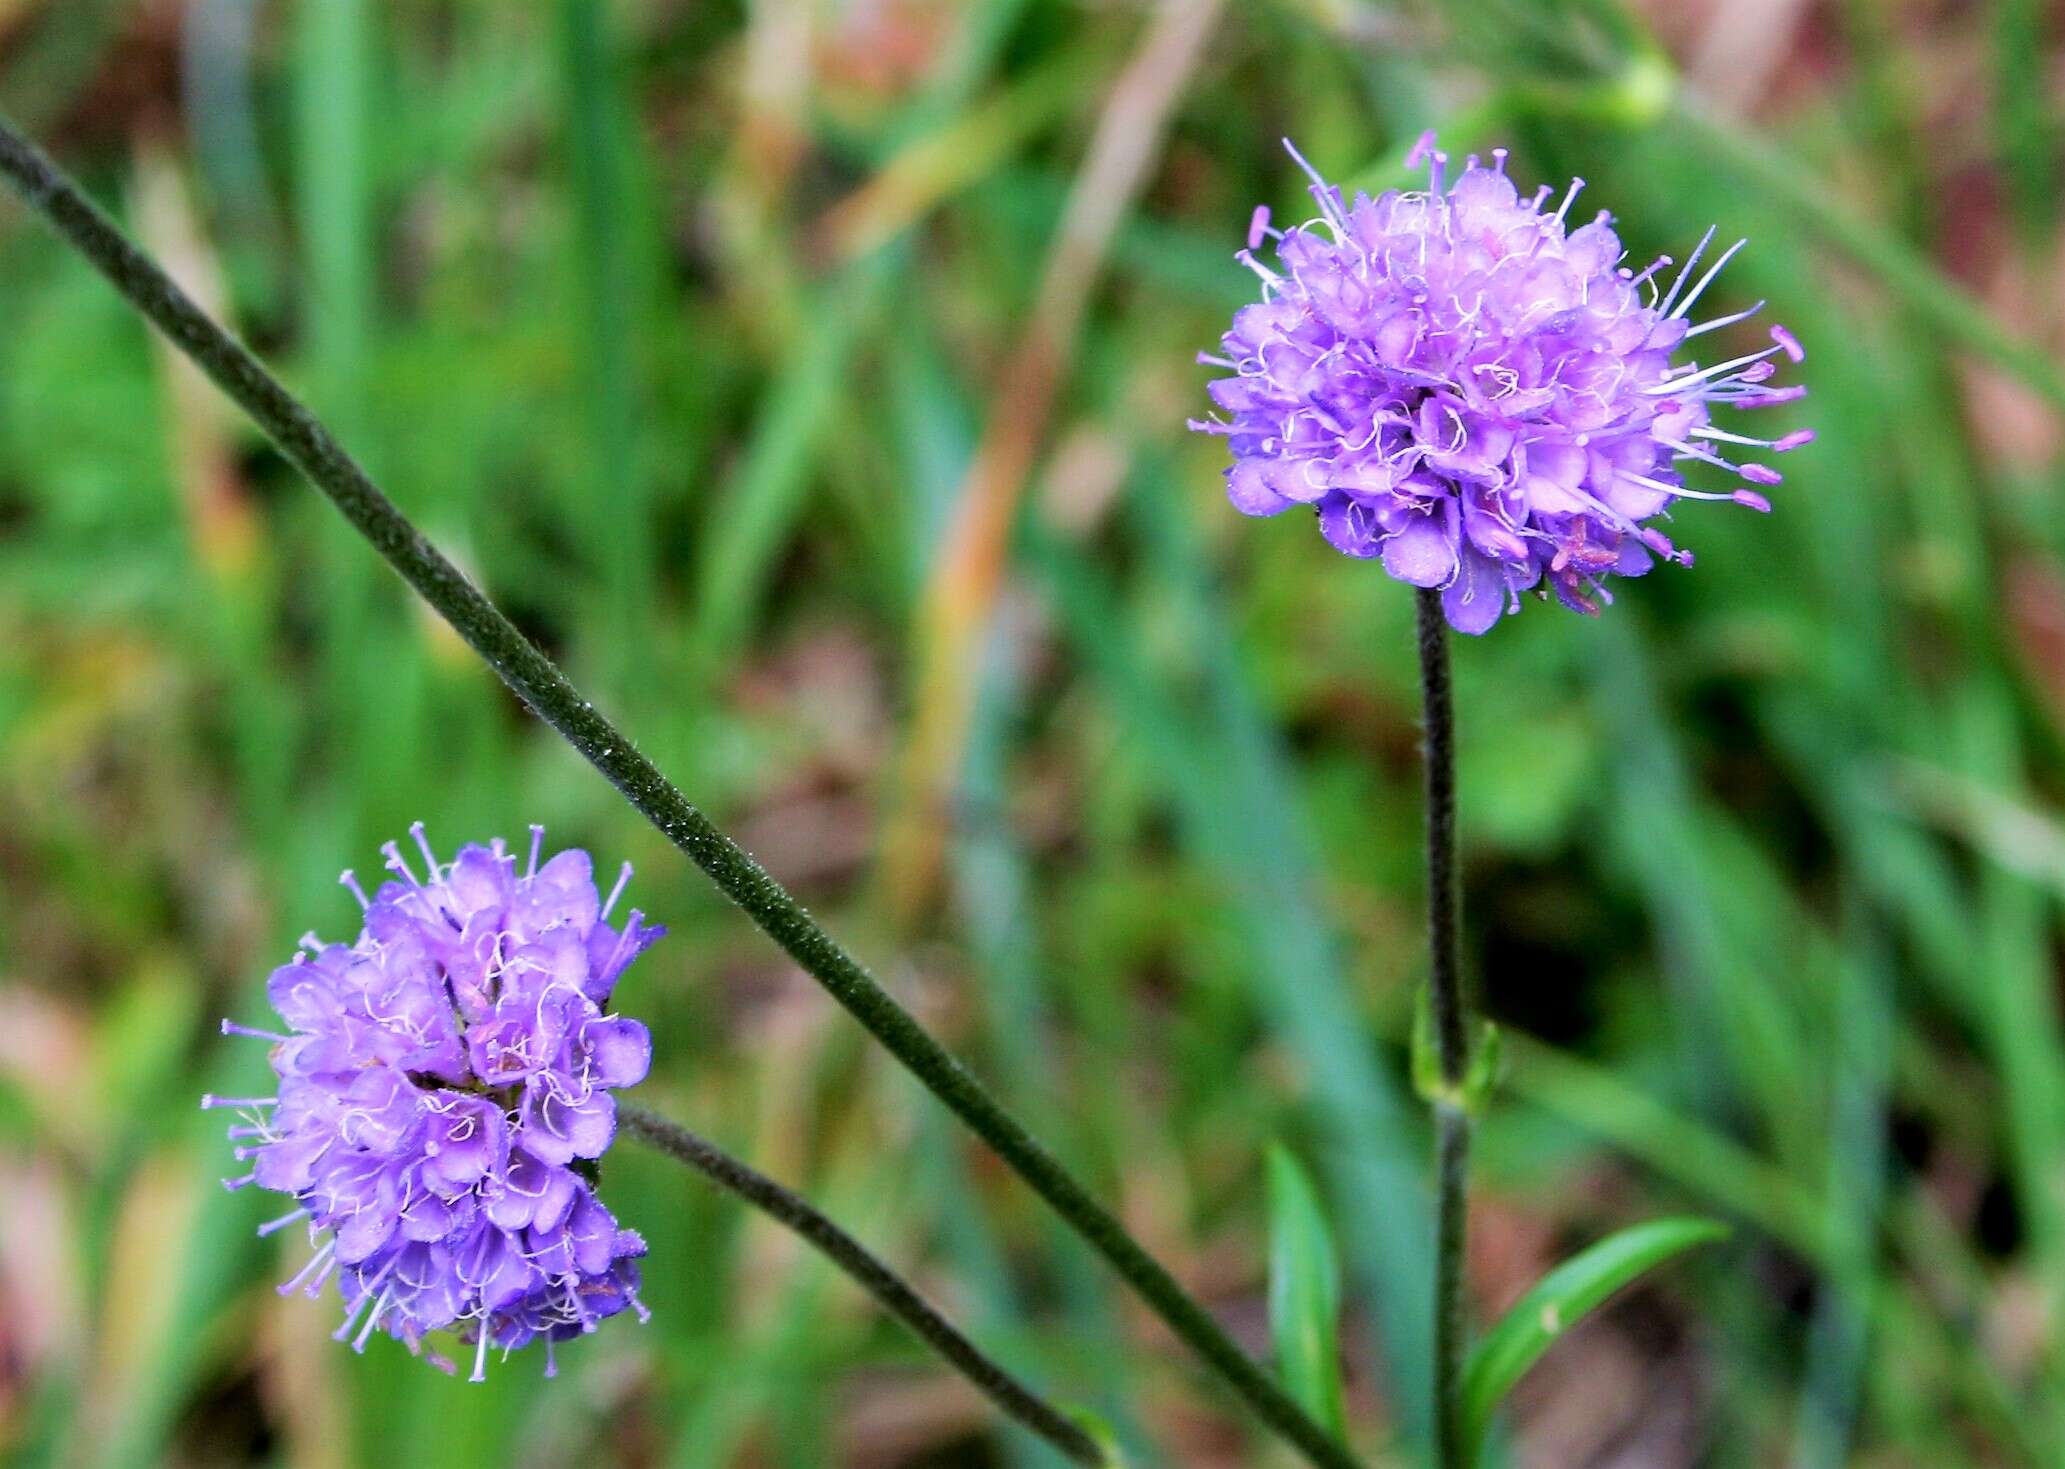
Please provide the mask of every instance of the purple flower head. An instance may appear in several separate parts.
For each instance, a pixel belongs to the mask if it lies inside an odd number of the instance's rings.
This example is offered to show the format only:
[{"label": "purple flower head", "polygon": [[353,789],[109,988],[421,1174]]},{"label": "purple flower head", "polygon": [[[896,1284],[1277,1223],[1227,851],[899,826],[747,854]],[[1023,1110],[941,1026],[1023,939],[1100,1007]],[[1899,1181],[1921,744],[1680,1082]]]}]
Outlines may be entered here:
[{"label": "purple flower head", "polygon": [[225,1183],[291,1193],[298,1207],[261,1228],[262,1235],[305,1219],[316,1254],[282,1290],[315,1294],[334,1275],[348,1313],[336,1337],[361,1350],[378,1329],[419,1350],[427,1333],[450,1328],[474,1348],[473,1380],[481,1380],[490,1347],[506,1352],[543,1338],[551,1375],[553,1345],[639,1304],[637,1259],[647,1248],[593,1194],[594,1164],[615,1137],[614,1090],[638,1084],[651,1065],[651,1037],[642,1023],[604,1010],[622,970],[664,932],[633,909],[620,929],[608,921],[632,872],[627,863],[606,900],[598,895],[588,854],[570,849],[539,866],[542,829],[536,828],[523,872],[499,839],[439,862],[418,824],[411,829],[428,872],[420,879],[392,842],[384,849],[394,878],[369,899],[349,871],[342,878],[364,908],[364,930],[350,947],[304,938],[306,951],[271,975],[267,994],[288,1028],[281,1034],[224,1022],[224,1032],[268,1039],[279,1091],[272,1098],[203,1098],[203,1107],[236,1107],[245,1117],[229,1133],[252,1172]]},{"label": "purple flower head", "polygon": [[[1709,421],[1713,405],[1754,408],[1797,400],[1805,389],[1768,387],[1779,353],[1796,364],[1805,354],[1791,332],[1773,326],[1769,348],[1710,364],[1671,360],[1684,341],[1753,316],[1759,307],[1694,324],[1690,312],[1742,241],[1699,270],[1714,233],[1710,230],[1664,290],[1664,256],[1638,273],[1626,265],[1608,213],[1568,230],[1565,219],[1584,181],[1576,179],[1552,212],[1548,186],[1523,201],[1504,171],[1504,149],[1485,168],[1473,154],[1451,184],[1430,133],[1418,142],[1408,164],[1429,167],[1428,188],[1347,199],[1291,150],[1312,179],[1319,218],[1281,232],[1257,209],[1240,259],[1262,279],[1262,300],[1237,312],[1219,355],[1199,359],[1233,373],[1209,385],[1220,416],[1190,426],[1229,438],[1228,496],[1238,511],[1262,517],[1310,505],[1328,542],[1350,557],[1377,558],[1396,579],[1440,591],[1447,620],[1461,632],[1483,633],[1538,585],[1585,614],[1611,600],[1604,579],[1646,573],[1655,558],[1692,563],[1654,524],[1679,499],[1731,500],[1762,511],[1781,476],[1765,465],[1731,463],[1732,445],[1784,452],[1812,440],[1808,430],[1767,441],[1724,430]],[[1732,493],[1688,488],[1680,470],[1687,460],[1712,465],[1746,482]],[[1265,238],[1275,241],[1275,266],[1255,257]]]}]

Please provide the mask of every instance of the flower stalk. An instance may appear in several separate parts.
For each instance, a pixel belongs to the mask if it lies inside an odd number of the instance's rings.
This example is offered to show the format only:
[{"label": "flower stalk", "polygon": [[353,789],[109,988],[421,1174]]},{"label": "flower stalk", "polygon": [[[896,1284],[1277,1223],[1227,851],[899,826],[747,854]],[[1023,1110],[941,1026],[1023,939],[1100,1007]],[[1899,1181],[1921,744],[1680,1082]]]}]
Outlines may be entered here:
[{"label": "flower stalk", "polygon": [[7,121],[0,118],[0,170],[24,201],[225,392],[525,704],[583,757],[1058,1213],[1261,1420],[1321,1469],[1357,1469],[1354,1455],[1310,1417],[1295,1400],[1042,1144],[756,861],[682,794],[451,561],[408,520],[316,417],[104,214],[69,177]]},{"label": "flower stalk", "polygon": [[[1743,451],[1782,455],[1814,441],[1808,428],[1765,439],[1716,424],[1714,411],[1766,409],[1799,400],[1805,386],[1771,387],[1781,363],[1805,361],[1804,347],[1782,324],[1768,327],[1769,346],[1736,355],[1694,340],[1753,318],[1764,303],[1698,320],[1695,309],[1746,239],[1709,255],[1716,233],[1710,228],[1681,263],[1660,255],[1638,271],[1605,213],[1573,215],[1584,180],[1522,196],[1500,148],[1455,170],[1429,131],[1409,151],[1408,170],[1426,169],[1425,187],[1349,196],[1285,144],[1310,181],[1318,216],[1280,230],[1260,206],[1235,257],[1258,278],[1261,299],[1240,309],[1204,364],[1223,372],[1207,387],[1217,411],[1189,427],[1228,440],[1227,498],[1238,512],[1264,518],[1308,508],[1329,545],[1415,587],[1425,731],[1429,976],[1412,1043],[1414,1084],[1434,1109],[1437,1195],[1435,1415],[1440,1469],[1464,1469],[1469,1454],[1458,1405],[1463,1353],[1467,1166],[1472,1124],[1496,1073],[1497,1035],[1472,1017],[1459,967],[1453,719],[1446,630],[1479,636],[1522,607],[1525,592],[1592,616],[1614,600],[1608,583],[1694,559],[1657,525],[1680,500],[1731,502],[1765,513],[1783,474]],[[1686,476],[1720,471],[1739,482],[1726,490],[1698,488]]]},{"label": "flower stalk", "polygon": [[794,1232],[862,1287],[882,1308],[902,1322],[1009,1416],[1077,1463],[1092,1466],[1106,1464],[1106,1456],[1093,1435],[980,1350],[891,1267],[807,1201],[690,1130],[641,1106],[625,1103],[619,1106],[619,1119],[628,1132]]},{"label": "flower stalk", "polygon": [[1454,716],[1445,620],[1439,591],[1420,588],[1415,597],[1423,711],[1429,959],[1427,1014],[1434,1061],[1431,1093],[1436,1135],[1435,1425],[1439,1469],[1465,1469],[1459,1411],[1465,1328],[1463,1282],[1467,1240],[1467,1163],[1471,1132],[1471,1031],[1458,954],[1459,883],[1455,831]]}]

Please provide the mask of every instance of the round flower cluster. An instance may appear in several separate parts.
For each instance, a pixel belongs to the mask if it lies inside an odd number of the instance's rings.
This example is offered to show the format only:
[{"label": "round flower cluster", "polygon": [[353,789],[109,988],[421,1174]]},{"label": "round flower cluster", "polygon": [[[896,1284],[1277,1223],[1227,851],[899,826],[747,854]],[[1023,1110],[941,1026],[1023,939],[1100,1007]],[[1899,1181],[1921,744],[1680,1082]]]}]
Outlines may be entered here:
[{"label": "round flower cluster", "polygon": [[369,900],[349,871],[342,878],[364,908],[364,929],[353,946],[302,940],[306,951],[271,975],[267,995],[289,1029],[285,1035],[224,1022],[223,1031],[270,1040],[276,1098],[204,1098],[202,1106],[238,1108],[245,1118],[229,1132],[253,1170],[227,1187],[257,1186],[293,1195],[299,1207],[260,1229],[264,1234],[305,1219],[316,1255],[282,1290],[316,1294],[334,1274],[348,1313],[336,1336],[361,1351],[376,1328],[420,1351],[425,1333],[452,1327],[474,1348],[473,1381],[482,1379],[489,1347],[510,1351],[543,1337],[552,1374],[552,1345],[638,1303],[640,1236],[622,1228],[593,1194],[594,1167],[616,1132],[612,1089],[636,1085],[650,1069],[651,1039],[641,1022],[604,1012],[615,982],[633,959],[664,932],[633,909],[620,930],[607,920],[632,871],[627,863],[607,901],[600,900],[587,853],[568,849],[539,866],[542,829],[533,827],[529,863],[521,875],[502,842],[464,847],[448,865],[437,861],[419,823],[411,829],[429,872],[420,880],[392,842],[383,848],[394,876]]},{"label": "round flower cluster", "polygon": [[[1627,267],[1608,213],[1565,233],[1580,179],[1550,212],[1548,186],[1523,201],[1504,172],[1504,149],[1487,169],[1473,155],[1451,185],[1430,133],[1415,147],[1409,166],[1428,165],[1428,188],[1346,200],[1291,150],[1312,180],[1320,218],[1283,232],[1270,228],[1266,208],[1257,209],[1241,259],[1261,278],[1263,300],[1238,311],[1219,355],[1199,359],[1232,372],[1209,387],[1224,417],[1190,425],[1230,439],[1229,497],[1237,510],[1261,517],[1311,505],[1328,542],[1351,557],[1377,557],[1394,578],[1441,592],[1446,619],[1461,632],[1482,633],[1519,604],[1518,593],[1545,584],[1570,608],[1596,613],[1608,575],[1642,575],[1655,557],[1691,563],[1651,522],[1680,498],[1725,499],[1768,511],[1762,492],[1782,478],[1766,465],[1730,463],[1720,445],[1787,451],[1812,440],[1811,430],[1771,440],[1740,436],[1710,423],[1713,405],[1753,408],[1793,401],[1805,388],[1767,388],[1777,354],[1803,361],[1798,341],[1775,325],[1768,349],[1705,366],[1671,362],[1682,342],[1752,316],[1758,307],[1694,325],[1688,314],[1742,241],[1692,277],[1714,235],[1711,229],[1664,292],[1656,282],[1667,256],[1638,273]],[[1727,494],[1687,488],[1678,467],[1689,460],[1720,467],[1745,483]],[[1275,240],[1277,267],[1255,258],[1264,238]]]}]

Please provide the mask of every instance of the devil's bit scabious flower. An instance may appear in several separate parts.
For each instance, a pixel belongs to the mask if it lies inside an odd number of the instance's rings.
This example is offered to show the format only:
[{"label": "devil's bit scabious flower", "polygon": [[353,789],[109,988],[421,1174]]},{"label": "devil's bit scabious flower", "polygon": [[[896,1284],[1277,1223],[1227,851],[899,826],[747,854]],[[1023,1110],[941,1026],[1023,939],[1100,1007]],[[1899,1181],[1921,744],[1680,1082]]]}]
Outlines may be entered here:
[{"label": "devil's bit scabious flower", "polygon": [[595,1166],[616,1132],[612,1089],[636,1085],[648,1072],[652,1043],[644,1025],[604,1010],[624,968],[664,932],[633,909],[620,930],[607,921],[632,871],[627,863],[607,900],[599,899],[588,854],[567,849],[539,866],[542,829],[534,827],[524,870],[499,839],[439,863],[418,824],[411,829],[428,871],[420,880],[393,842],[383,849],[394,877],[369,900],[348,870],[341,879],[364,908],[364,929],[352,946],[303,939],[304,952],[271,975],[267,992],[288,1033],[255,1030],[225,1021],[223,1031],[270,1040],[276,1098],[203,1098],[203,1107],[232,1107],[245,1115],[229,1132],[253,1171],[225,1183],[292,1194],[298,1207],[261,1228],[261,1235],[304,1220],[316,1255],[281,1290],[317,1295],[334,1274],[347,1312],[336,1337],[361,1350],[378,1329],[420,1351],[425,1334],[450,1327],[473,1349],[472,1380],[482,1380],[487,1352],[546,1341],[547,1375],[554,1373],[553,1346],[638,1303],[640,1236],[622,1228],[594,1194]]},{"label": "devil's bit scabious flower", "polygon": [[[1582,179],[1548,212],[1549,187],[1523,202],[1504,172],[1504,149],[1487,169],[1473,155],[1451,185],[1430,133],[1416,145],[1408,166],[1428,165],[1428,188],[1348,201],[1291,149],[1312,180],[1320,218],[1283,232],[1270,228],[1266,206],[1256,211],[1241,259],[1261,278],[1263,301],[1238,311],[1221,355],[1199,359],[1232,372],[1209,387],[1225,418],[1190,425],[1230,439],[1229,499],[1240,512],[1263,517],[1308,504],[1330,544],[1350,557],[1377,558],[1396,579],[1440,590],[1447,620],[1461,632],[1482,633],[1519,604],[1518,593],[1545,584],[1570,608],[1595,614],[1608,576],[1642,575],[1656,558],[1692,563],[1652,524],[1679,498],[1732,500],[1762,511],[1780,475],[1763,464],[1729,462],[1720,445],[1787,451],[1812,440],[1808,430],[1767,441],[1726,431],[1709,421],[1714,404],[1751,409],[1795,400],[1805,388],[1767,388],[1776,354],[1803,361],[1798,341],[1774,325],[1769,348],[1709,365],[1671,362],[1682,342],[1753,316],[1759,307],[1694,324],[1688,315],[1742,241],[1693,276],[1714,235],[1710,229],[1665,292],[1657,282],[1668,256],[1635,273],[1605,213],[1566,234],[1566,219]],[[1718,467],[1746,483],[1729,494],[1687,487],[1679,467],[1690,460]],[[1275,240],[1275,268],[1254,256],[1265,238]]]}]

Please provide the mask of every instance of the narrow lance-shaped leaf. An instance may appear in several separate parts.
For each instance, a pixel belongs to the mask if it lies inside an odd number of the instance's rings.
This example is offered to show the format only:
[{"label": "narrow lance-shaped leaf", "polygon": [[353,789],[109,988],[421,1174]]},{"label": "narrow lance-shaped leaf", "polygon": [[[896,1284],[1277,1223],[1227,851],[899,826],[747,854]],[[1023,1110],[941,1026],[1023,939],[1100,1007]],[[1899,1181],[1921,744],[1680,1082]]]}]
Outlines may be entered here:
[{"label": "narrow lance-shaped leaf", "polygon": [[1268,1163],[1271,1233],[1270,1316],[1279,1369],[1296,1400],[1337,1437],[1346,1438],[1338,1337],[1340,1286],[1333,1241],[1316,1190],[1296,1160],[1280,1145],[1269,1151]]},{"label": "narrow lance-shaped leaf", "polygon": [[1473,1352],[1465,1372],[1460,1405],[1467,1462],[1473,1462],[1498,1404],[1561,1335],[1623,1287],[1653,1268],[1689,1248],[1725,1237],[1728,1227],[1710,1219],[1680,1218],[1653,1221],[1632,1227],[1600,1241],[1549,1272],[1493,1327]]}]

